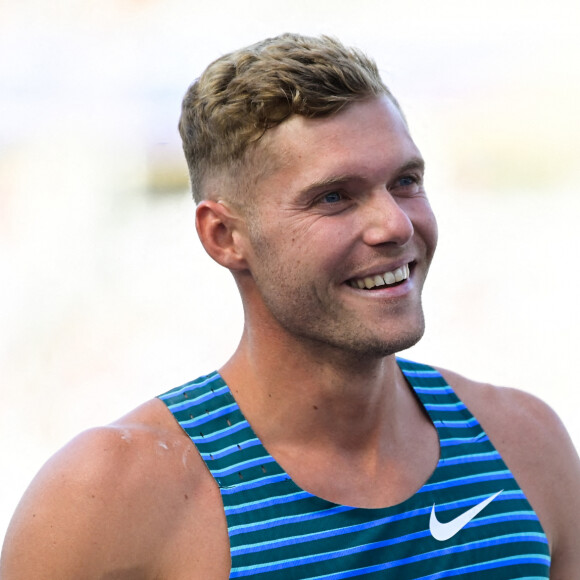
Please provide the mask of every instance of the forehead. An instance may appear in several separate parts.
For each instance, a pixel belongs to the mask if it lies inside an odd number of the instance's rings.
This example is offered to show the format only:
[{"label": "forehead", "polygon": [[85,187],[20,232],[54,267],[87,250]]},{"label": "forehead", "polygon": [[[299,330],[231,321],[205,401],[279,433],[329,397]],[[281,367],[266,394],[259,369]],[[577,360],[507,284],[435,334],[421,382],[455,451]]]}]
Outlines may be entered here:
[{"label": "forehead", "polygon": [[352,174],[363,179],[376,180],[388,179],[388,174],[412,160],[420,157],[420,153],[412,139],[401,113],[387,96],[351,104],[341,111],[329,117],[311,119],[299,116],[293,117],[267,133],[266,147],[275,162],[265,181],[283,179],[287,187],[302,188],[313,182],[329,179],[338,174]]}]

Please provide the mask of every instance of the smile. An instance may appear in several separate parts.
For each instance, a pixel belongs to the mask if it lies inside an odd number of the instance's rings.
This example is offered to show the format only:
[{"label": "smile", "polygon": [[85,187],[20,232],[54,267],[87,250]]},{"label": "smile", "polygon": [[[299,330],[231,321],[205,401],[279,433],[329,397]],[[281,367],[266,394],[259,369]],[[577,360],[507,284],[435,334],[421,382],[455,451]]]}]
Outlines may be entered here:
[{"label": "smile", "polygon": [[393,286],[408,279],[410,275],[410,269],[408,264],[396,269],[396,270],[387,272],[381,275],[377,275],[349,280],[348,283],[353,288],[370,290],[370,289],[382,286]]}]

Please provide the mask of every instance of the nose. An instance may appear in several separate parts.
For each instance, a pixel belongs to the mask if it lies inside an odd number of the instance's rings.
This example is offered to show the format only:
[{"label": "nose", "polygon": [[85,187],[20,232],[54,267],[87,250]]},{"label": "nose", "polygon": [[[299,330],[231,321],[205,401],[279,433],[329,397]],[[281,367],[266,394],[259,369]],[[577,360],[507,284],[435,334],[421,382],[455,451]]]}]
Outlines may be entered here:
[{"label": "nose", "polygon": [[383,190],[372,194],[365,211],[363,238],[366,244],[373,246],[387,243],[402,246],[412,238],[414,231],[413,223],[399,201],[387,191]]}]

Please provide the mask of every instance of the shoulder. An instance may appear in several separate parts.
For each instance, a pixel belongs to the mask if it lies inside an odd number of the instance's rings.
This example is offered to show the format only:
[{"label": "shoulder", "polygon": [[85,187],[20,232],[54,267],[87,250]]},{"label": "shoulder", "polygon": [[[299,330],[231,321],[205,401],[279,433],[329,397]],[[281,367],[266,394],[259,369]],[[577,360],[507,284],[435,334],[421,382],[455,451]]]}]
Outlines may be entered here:
[{"label": "shoulder", "polygon": [[[478,420],[510,469],[538,515],[550,542],[553,558],[553,578],[569,578],[577,576],[567,575],[572,569],[576,574],[580,566],[580,559],[575,548],[580,531],[580,460],[566,429],[557,415],[547,404],[531,394],[512,388],[499,387],[470,380],[456,373],[443,369],[438,369],[459,397]],[[558,566],[567,572],[558,573]]]},{"label": "shoulder", "polygon": [[[523,441],[528,441],[530,436],[538,438],[538,442],[542,444],[558,443],[566,433],[564,428],[558,416],[545,402],[531,394],[514,388],[500,387],[485,383],[474,381],[449,370],[438,368],[445,379],[460,398],[484,426],[489,428],[496,432],[496,438],[505,439],[512,442],[521,437]],[[553,437],[545,438],[547,428]],[[511,421],[504,421],[508,416]]]},{"label": "shoulder", "polygon": [[534,450],[535,456],[541,450],[560,450],[564,455],[573,447],[566,430],[559,417],[545,402],[531,394],[514,388],[500,387],[471,380],[451,371],[438,368],[440,372],[459,397],[476,417],[495,443],[503,447],[509,447],[509,455]]},{"label": "shoulder", "polygon": [[[84,432],[59,451],[43,466],[22,499],[8,531],[2,561],[2,573],[11,578],[10,571],[26,567],[29,575],[17,577],[52,578],[96,578],[113,571],[134,574],[126,577],[157,578],[171,545],[166,539],[180,537],[181,528],[188,526],[193,533],[196,524],[194,517],[197,511],[202,521],[207,499],[215,496],[216,491],[195,448],[159,400],[152,400],[113,424]],[[30,558],[29,545],[35,545],[34,558]]]}]

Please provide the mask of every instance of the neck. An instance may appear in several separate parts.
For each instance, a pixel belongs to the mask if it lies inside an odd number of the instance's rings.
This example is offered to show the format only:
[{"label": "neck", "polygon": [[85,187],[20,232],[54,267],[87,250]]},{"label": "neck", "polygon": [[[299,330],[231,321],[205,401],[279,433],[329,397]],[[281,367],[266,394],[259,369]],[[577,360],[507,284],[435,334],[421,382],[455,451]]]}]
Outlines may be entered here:
[{"label": "neck", "polygon": [[234,356],[220,371],[233,393],[244,415],[268,451],[301,488],[335,503],[369,508],[393,505],[407,498],[423,484],[432,472],[438,459],[438,439],[432,424],[419,404],[399,369],[394,356],[368,360],[342,352],[332,356],[301,341],[294,343],[266,336],[256,340],[246,331]]},{"label": "neck", "polygon": [[326,347],[309,344],[296,340],[264,340],[263,333],[252,333],[246,330],[235,354],[220,371],[233,393],[244,414],[264,443],[273,445],[282,444],[302,444],[304,440],[324,442],[351,449],[373,444],[375,440],[396,440],[401,418],[407,414],[400,411],[416,403],[398,367],[394,355],[381,358],[365,358],[355,353],[336,352]]}]

